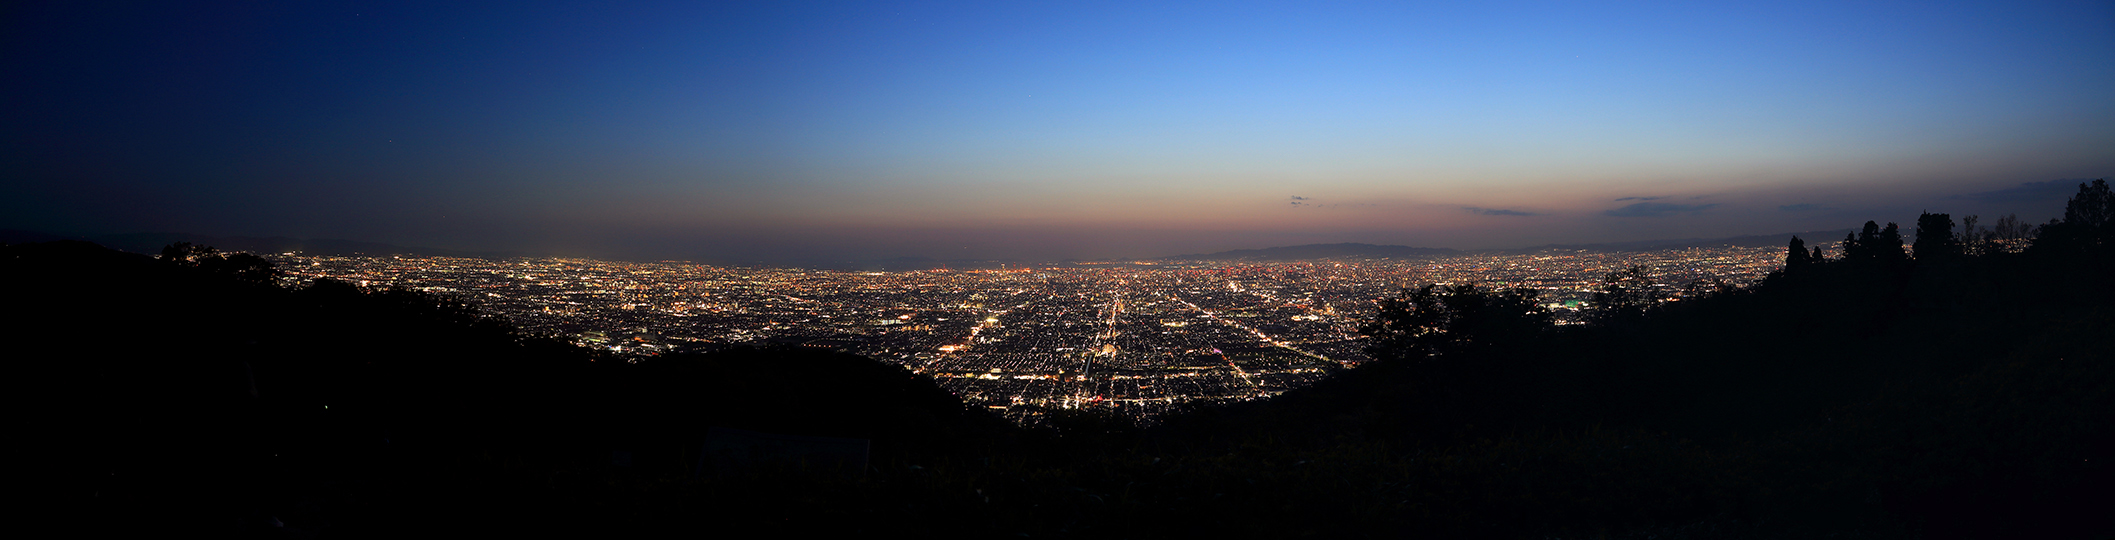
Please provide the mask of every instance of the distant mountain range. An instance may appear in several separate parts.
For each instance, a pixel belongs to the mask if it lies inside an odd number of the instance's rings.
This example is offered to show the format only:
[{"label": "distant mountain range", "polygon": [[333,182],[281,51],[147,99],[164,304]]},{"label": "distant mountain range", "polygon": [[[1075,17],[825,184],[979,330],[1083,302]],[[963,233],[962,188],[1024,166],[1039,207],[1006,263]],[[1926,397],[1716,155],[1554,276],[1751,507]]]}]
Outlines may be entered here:
[{"label": "distant mountain range", "polygon": [[340,256],[351,255],[403,255],[490,258],[506,258],[520,255],[506,252],[478,252],[421,247],[408,247],[382,243],[335,239],[300,239],[284,237],[246,237],[242,236],[220,237],[182,233],[140,233],[82,236],[66,236],[34,231],[0,230],[0,243],[11,244],[69,239],[90,241],[117,250],[147,254],[158,254],[164,246],[179,242],[210,246],[225,252],[281,253],[297,251],[310,255]]},{"label": "distant mountain range", "polygon": [[[1169,256],[1153,259],[1168,261],[1253,261],[1418,259],[1462,255],[1475,252],[1528,253],[1547,250],[1638,251],[1724,246],[1751,247],[1783,247],[1794,234],[1814,245],[1834,243],[1853,229],[1714,238],[1671,239],[1589,244],[1552,244],[1508,250],[1467,250],[1356,243],[1314,244]],[[211,246],[224,251],[279,253],[297,251],[310,255],[397,255],[465,257],[497,259],[529,255],[515,252],[483,252],[407,246],[338,239],[301,239],[285,237],[219,237],[181,233],[141,233],[83,236],[65,236],[34,231],[0,230],[0,243],[25,243],[66,239],[85,240],[123,251],[148,254],[158,254],[162,247],[179,241]],[[814,268],[864,270],[918,270],[934,268],[978,269],[1033,264],[1015,260],[940,260],[923,257],[902,257],[862,262],[838,261],[808,261],[794,266]]]},{"label": "distant mountain range", "polygon": [[1798,236],[1809,246],[1832,244],[1839,241],[1847,234],[1855,233],[1854,229],[1839,229],[1837,230],[1793,232],[1763,235],[1753,235],[1722,238],[1699,238],[1656,240],[1610,243],[1580,244],[1553,244],[1503,251],[1508,252],[1531,252],[1549,250],[1625,251],[1644,251],[1701,247],[1733,246],[1738,247],[1785,247],[1792,236]]},{"label": "distant mountain range", "polygon": [[1179,255],[1159,258],[1159,260],[1226,261],[1277,261],[1323,259],[1414,259],[1464,254],[1463,251],[1447,248],[1429,248],[1392,245],[1378,245],[1358,243],[1339,243],[1335,244],[1316,244],[1256,249],[1245,249],[1206,254]]},{"label": "distant mountain range", "polygon": [[1318,244],[1225,251],[1216,253],[1180,255],[1158,258],[1158,260],[1223,261],[1278,261],[1334,259],[1411,259],[1451,256],[1480,252],[1527,253],[1549,250],[1577,250],[1618,252],[1728,246],[1743,247],[1783,247],[1795,234],[1811,245],[1829,244],[1854,231],[1850,229],[1712,238],[1667,239],[1610,243],[1578,244],[1551,244],[1517,249],[1469,251],[1446,248],[1433,248],[1355,243]]}]

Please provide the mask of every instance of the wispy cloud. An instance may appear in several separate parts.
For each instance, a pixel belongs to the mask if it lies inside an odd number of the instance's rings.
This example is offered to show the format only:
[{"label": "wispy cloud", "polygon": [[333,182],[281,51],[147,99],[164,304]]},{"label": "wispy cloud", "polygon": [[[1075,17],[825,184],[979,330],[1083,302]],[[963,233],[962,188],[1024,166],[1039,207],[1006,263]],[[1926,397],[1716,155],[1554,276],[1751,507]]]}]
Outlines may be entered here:
[{"label": "wispy cloud", "polygon": [[1323,202],[1311,197],[1306,197],[1294,195],[1287,198],[1287,202],[1289,206],[1300,208],[1347,208],[1373,206],[1371,203],[1354,203],[1332,202]]},{"label": "wispy cloud", "polygon": [[2090,182],[2092,179],[2059,179],[2042,182],[2027,182],[2014,187],[1991,191],[1955,195],[1946,198],[1956,200],[1971,200],[1985,202],[2035,202],[2062,201],[2071,195],[2077,194],[2078,184]]},{"label": "wispy cloud", "polygon": [[1633,201],[1633,200],[1640,201],[1648,201],[1666,198],[1659,196],[1653,196],[1651,197],[1626,197],[1614,199],[1614,202]]},{"label": "wispy cloud", "polygon": [[1682,214],[1694,214],[1718,206],[1717,203],[1694,205],[1688,205],[1668,203],[1641,202],[1606,211],[1605,215],[1616,217],[1664,217]]},{"label": "wispy cloud", "polygon": [[1466,211],[1476,214],[1494,216],[1537,216],[1541,214],[1516,210],[1474,207],[1461,207]]},{"label": "wispy cloud", "polygon": [[1826,209],[1818,204],[1808,203],[1798,203],[1800,204],[1782,205],[1777,208],[1781,211],[1790,212],[1803,212]]}]

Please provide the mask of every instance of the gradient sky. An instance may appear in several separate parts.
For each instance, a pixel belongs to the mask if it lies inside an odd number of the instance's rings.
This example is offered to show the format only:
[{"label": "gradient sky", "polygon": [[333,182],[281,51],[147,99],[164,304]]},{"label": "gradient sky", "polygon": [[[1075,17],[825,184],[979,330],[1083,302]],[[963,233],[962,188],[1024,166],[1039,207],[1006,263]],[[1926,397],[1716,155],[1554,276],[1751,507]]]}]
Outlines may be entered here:
[{"label": "gradient sky", "polygon": [[500,3],[321,2],[110,6],[74,2],[0,8],[0,227],[74,234],[177,231],[202,234],[352,239],[449,248],[631,258],[724,261],[894,257],[1051,259],[1149,256],[1320,242],[1362,242],[1464,248],[1758,234],[1853,227],[1869,220],[1912,222],[1919,211],[2053,218],[2079,180],[2115,175],[2115,4],[2100,2],[1936,2],[1426,3],[852,2]]}]

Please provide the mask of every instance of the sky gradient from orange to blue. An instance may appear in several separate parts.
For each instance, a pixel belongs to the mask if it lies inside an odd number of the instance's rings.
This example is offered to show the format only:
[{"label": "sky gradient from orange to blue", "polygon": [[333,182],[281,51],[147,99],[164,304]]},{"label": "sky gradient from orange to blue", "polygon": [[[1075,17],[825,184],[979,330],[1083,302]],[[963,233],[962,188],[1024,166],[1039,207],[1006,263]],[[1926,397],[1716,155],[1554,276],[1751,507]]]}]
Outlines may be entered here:
[{"label": "sky gradient from orange to blue", "polygon": [[1919,211],[2053,218],[2079,180],[2115,175],[2115,8],[2106,2],[1478,3],[693,2],[629,4],[311,2],[288,6],[209,4],[123,8],[62,4],[14,7],[3,16],[0,227],[77,234],[157,231],[353,239],[462,249],[724,262],[898,257],[1055,259],[1152,256],[1309,243],[1360,242],[1471,249],[1850,228],[1869,220],[1912,222]]}]

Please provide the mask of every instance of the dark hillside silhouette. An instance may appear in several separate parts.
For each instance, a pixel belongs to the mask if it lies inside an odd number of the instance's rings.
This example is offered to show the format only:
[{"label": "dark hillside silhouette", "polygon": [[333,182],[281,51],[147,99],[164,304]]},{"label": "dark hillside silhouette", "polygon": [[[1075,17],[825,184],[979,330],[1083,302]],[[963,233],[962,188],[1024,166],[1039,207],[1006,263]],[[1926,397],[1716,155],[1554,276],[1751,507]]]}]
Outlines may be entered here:
[{"label": "dark hillside silhouette", "polygon": [[[1005,427],[1001,421],[974,414],[928,381],[867,359],[807,351],[739,349],[711,355],[669,357],[636,364],[562,343],[525,336],[457,301],[402,289],[370,290],[328,279],[292,291],[273,284],[274,269],[261,258],[184,244],[168,245],[160,258],[117,252],[83,241],[0,246],[0,274],[11,284],[7,338],[15,358],[30,359],[31,432],[54,445],[37,458],[58,470],[57,498],[72,519],[111,531],[217,531],[223,535],[264,529],[273,519],[293,529],[363,535],[436,527],[474,530],[488,525],[446,524],[446,517],[534,516],[556,502],[469,481],[495,474],[506,479],[517,464],[604,471],[619,450],[641,457],[631,469],[681,476],[709,426],[872,438],[883,464],[940,451],[950,441]],[[468,502],[433,490],[472,490]]]},{"label": "dark hillside silhouette", "polygon": [[[1752,485],[1726,479],[1695,488],[1705,509],[1683,515],[1674,491],[1628,500],[1640,508],[1666,508],[1657,518],[1760,537],[1858,531],[1868,535],[1973,538],[2013,536],[2093,538],[2115,533],[2115,521],[2099,510],[2115,502],[2099,485],[2115,480],[2105,463],[2115,457],[2115,373],[2106,336],[2115,335],[2115,283],[2106,278],[2109,250],[2083,231],[2106,231],[2091,216],[2105,204],[2104,182],[2081,186],[2066,215],[2080,217],[2044,226],[2026,250],[1972,249],[1937,240],[1954,234],[1944,214],[1925,214],[1918,227],[1931,233],[1913,258],[1903,248],[1898,227],[1871,222],[1845,240],[1845,257],[1826,261],[1795,239],[1788,247],[1786,271],[1743,291],[1719,290],[1664,304],[1656,294],[1630,298],[1639,268],[1607,277],[1594,325],[1512,335],[1504,347],[1470,355],[1434,355],[1430,339],[1403,339],[1398,320],[1420,329],[1448,316],[1448,310],[1387,308],[1369,328],[1379,362],[1274,400],[1170,420],[1170,429],[1287,440],[1384,441],[1392,447],[1433,448],[1438,441],[1489,440],[1563,448],[1561,433],[1617,433],[1631,448],[1690,440],[1700,445],[1663,458],[1663,467],[1678,468],[1724,451],[1746,456],[1710,468],[1765,478]],[[1586,491],[1622,498],[1621,489],[1595,484]],[[1552,490],[1567,484],[1560,474],[1540,478]],[[1406,292],[1417,299],[1440,289]]]},{"label": "dark hillside silhouette", "polygon": [[[1366,328],[1377,360],[1277,398],[1191,411],[1144,429],[1089,410],[1053,410],[1047,425],[1024,429],[1000,422],[902,369],[843,354],[776,347],[702,354],[622,358],[528,336],[445,297],[324,281],[296,290],[278,286],[268,263],[194,246],[170,245],[161,259],[67,241],[0,246],[0,276],[9,287],[8,341],[30,390],[27,426],[38,460],[58,471],[56,519],[113,534],[203,531],[219,537],[294,531],[337,537],[518,533],[637,536],[767,530],[782,534],[1183,538],[1189,537],[2106,538],[2113,532],[2115,370],[2108,339],[2115,334],[2108,186],[2083,184],[2062,219],[2025,232],[2015,219],[1992,229],[1927,211],[1912,252],[1895,226],[1871,222],[1845,240],[1843,258],[1823,259],[1800,239],[1787,243],[1786,270],[1741,290],[1710,281],[1659,287],[1642,266],[1606,276],[1587,324],[1551,326],[1532,293],[1465,284],[1405,289]],[[698,470],[708,428],[868,442],[873,456],[860,476],[788,462]]]}]

